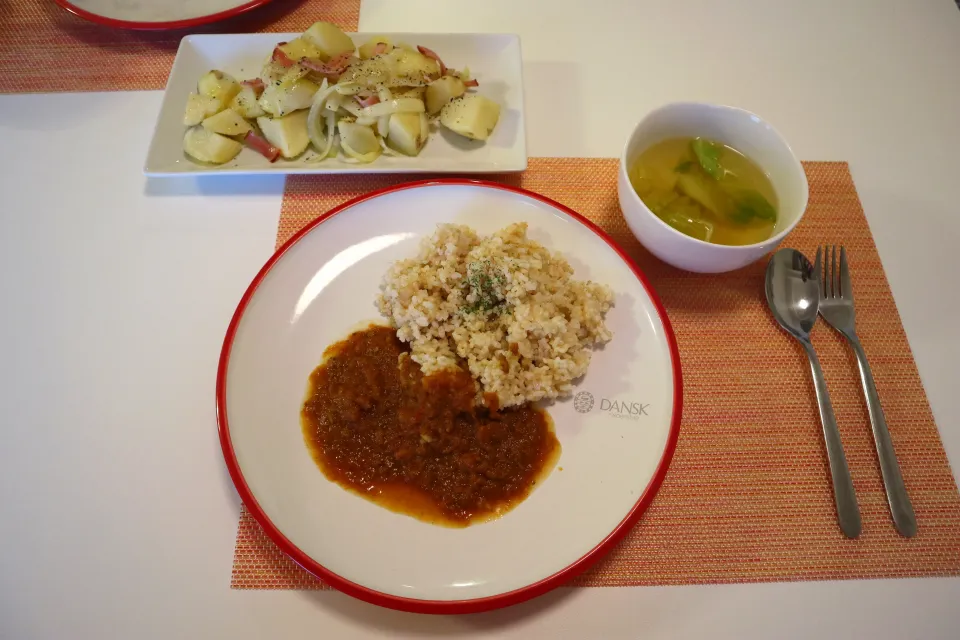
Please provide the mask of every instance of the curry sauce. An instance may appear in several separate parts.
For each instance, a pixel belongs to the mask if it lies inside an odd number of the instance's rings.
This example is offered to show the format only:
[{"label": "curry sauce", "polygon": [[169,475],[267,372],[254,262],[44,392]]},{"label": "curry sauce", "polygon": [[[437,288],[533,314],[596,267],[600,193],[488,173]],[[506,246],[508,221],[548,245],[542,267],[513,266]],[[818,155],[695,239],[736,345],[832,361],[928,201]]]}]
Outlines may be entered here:
[{"label": "curry sauce", "polygon": [[326,349],[323,362],[311,375],[301,417],[304,437],[312,456],[327,478],[382,506],[436,524],[463,526],[497,516],[519,504],[552,468],[561,451],[545,411],[529,405],[499,411],[495,394],[484,396],[484,406],[476,406],[477,386],[469,374],[458,370],[425,376],[409,355],[409,349],[389,327],[371,326]]}]

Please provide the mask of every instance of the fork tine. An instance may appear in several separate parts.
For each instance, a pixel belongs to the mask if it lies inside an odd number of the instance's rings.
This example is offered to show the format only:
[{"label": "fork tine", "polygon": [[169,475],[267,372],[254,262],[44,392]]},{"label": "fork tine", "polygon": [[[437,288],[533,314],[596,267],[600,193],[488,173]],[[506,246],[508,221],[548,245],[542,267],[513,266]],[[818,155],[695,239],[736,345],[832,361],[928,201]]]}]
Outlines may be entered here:
[{"label": "fork tine", "polygon": [[840,271],[839,275],[840,279],[840,293],[841,297],[852,302],[853,298],[853,294],[845,248],[846,247],[841,246],[840,251]]},{"label": "fork tine", "polygon": [[823,281],[824,297],[825,299],[831,297],[830,276],[830,258],[829,245],[824,245],[823,249],[824,253],[823,264],[823,273],[824,277]]},{"label": "fork tine", "polygon": [[[823,255],[821,285],[822,298],[825,299],[828,295],[828,279],[827,275],[829,272],[829,254],[825,244],[822,248]],[[821,247],[818,247],[818,256],[821,251]]]},{"label": "fork tine", "polygon": [[831,250],[830,283],[830,297],[834,298],[839,296],[839,287],[837,259],[836,245],[831,245],[830,250]]},{"label": "fork tine", "polygon": [[821,247],[818,246],[812,271],[811,277],[815,279],[817,283],[822,297],[824,296],[822,290],[823,286],[821,266]]}]

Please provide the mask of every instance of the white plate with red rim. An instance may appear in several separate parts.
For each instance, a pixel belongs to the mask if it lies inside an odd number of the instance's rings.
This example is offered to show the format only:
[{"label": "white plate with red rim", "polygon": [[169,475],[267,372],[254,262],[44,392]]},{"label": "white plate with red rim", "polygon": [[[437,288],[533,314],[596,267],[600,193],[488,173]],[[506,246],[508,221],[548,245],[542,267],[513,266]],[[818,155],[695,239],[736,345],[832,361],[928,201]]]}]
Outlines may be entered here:
[{"label": "white plate with red rim", "polygon": [[272,0],[148,0],[137,2],[126,0],[55,0],[56,3],[71,13],[95,23],[112,27],[143,30],[161,30],[186,28],[223,20],[236,16],[266,4]]},{"label": "white plate with red rim", "polygon": [[[383,606],[424,613],[469,613],[511,605],[543,593],[582,572],[606,553],[638,521],[662,482],[677,442],[682,402],[681,372],[675,339],[660,301],[636,265],[603,231],[573,211],[537,194],[493,183],[450,179],[406,184],[365,195],[328,212],[299,232],[267,262],[245,293],[230,324],[222,349],[217,382],[217,404],[221,443],[229,472],[248,509],[275,543],[300,565],[349,595]],[[419,242],[443,222],[466,224],[485,235],[520,220],[528,223],[528,237],[563,255],[575,269],[575,277],[609,284],[615,292],[615,304],[606,317],[614,339],[594,354],[588,373],[579,382],[574,396],[547,407],[563,450],[555,468],[524,501],[497,519],[458,529],[437,526],[382,508],[325,479],[304,444],[299,415],[308,377],[329,345],[344,338],[364,322],[383,322],[373,305],[382,276],[393,261],[415,255]]]},{"label": "white plate with red rim", "polygon": [[264,62],[279,42],[290,41],[301,33],[265,33],[261,34],[191,35],[182,39],[170,74],[144,167],[145,175],[152,177],[176,177],[180,176],[359,173],[498,173],[524,171],[527,165],[522,62],[519,36],[509,34],[347,33],[358,47],[374,37],[386,36],[393,42],[428,47],[438,54],[447,66],[460,70],[467,66],[479,85],[474,91],[499,103],[501,107],[500,118],[490,138],[486,142],[472,141],[437,126],[417,157],[394,157],[383,155],[368,164],[347,163],[341,159],[328,159],[318,162],[311,161],[316,154],[312,148],[294,160],[279,159],[272,163],[252,149],[245,148],[230,162],[220,165],[199,164],[186,156],[182,147],[186,127],[183,123],[184,110],[189,94],[196,91],[199,78],[210,69],[222,70],[240,80],[258,77]]}]

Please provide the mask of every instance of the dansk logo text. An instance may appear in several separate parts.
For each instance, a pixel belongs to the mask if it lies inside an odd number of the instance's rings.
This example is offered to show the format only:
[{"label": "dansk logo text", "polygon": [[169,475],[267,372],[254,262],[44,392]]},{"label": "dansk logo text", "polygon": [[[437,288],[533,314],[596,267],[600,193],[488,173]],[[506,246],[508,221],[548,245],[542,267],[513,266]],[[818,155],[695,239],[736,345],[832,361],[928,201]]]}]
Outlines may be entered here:
[{"label": "dansk logo text", "polygon": [[649,416],[648,410],[651,405],[644,403],[612,400],[601,397],[599,405],[597,407],[593,394],[588,391],[581,391],[575,395],[573,405],[575,410],[580,413],[588,413],[596,408],[610,416],[618,419],[639,420],[641,416]]},{"label": "dansk logo text", "polygon": [[625,417],[630,416],[638,417],[642,415],[645,416],[649,415],[647,411],[649,404],[634,402],[628,402],[624,401],[618,402],[602,398],[600,404],[600,410],[608,412],[612,414],[619,414]]}]

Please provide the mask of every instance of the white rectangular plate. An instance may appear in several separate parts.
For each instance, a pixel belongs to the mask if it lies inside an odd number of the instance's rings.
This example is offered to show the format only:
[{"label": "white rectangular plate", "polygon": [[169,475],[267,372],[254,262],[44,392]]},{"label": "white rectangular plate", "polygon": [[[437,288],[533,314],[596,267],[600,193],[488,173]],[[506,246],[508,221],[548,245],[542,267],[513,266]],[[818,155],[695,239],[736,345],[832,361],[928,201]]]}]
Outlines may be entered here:
[{"label": "white rectangular plate", "polygon": [[183,124],[183,112],[189,93],[196,90],[197,81],[207,70],[220,69],[241,80],[258,76],[263,63],[279,42],[290,40],[300,34],[264,33],[228,35],[191,35],[183,38],[172,68],[144,168],[145,174],[152,177],[207,175],[372,173],[482,173],[523,171],[527,166],[521,50],[518,36],[506,34],[349,34],[358,46],[375,35],[385,35],[393,41],[425,46],[435,51],[450,68],[469,67],[471,75],[479,81],[478,92],[498,102],[502,108],[499,122],[491,138],[484,143],[469,140],[443,129],[434,130],[419,156],[410,158],[382,156],[371,164],[351,164],[335,158],[313,163],[306,161],[314,155],[311,150],[294,160],[280,159],[273,163],[247,147],[232,161],[223,165],[201,165],[189,159],[182,150],[182,141],[186,128]]}]

